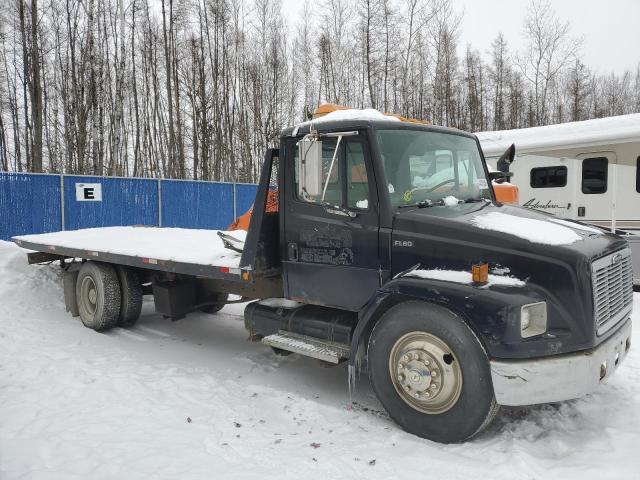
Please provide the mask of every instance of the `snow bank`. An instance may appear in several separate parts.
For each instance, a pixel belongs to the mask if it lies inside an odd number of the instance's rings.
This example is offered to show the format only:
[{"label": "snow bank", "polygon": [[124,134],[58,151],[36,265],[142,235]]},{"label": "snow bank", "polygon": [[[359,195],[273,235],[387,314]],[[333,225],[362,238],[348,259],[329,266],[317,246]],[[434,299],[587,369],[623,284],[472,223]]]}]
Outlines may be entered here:
[{"label": "snow bank", "polygon": [[[20,240],[70,248],[149,258],[194,264],[233,267],[238,267],[241,254],[225,248],[216,230],[204,230],[173,228],[139,227],[122,226],[85,229],[15,237]],[[226,233],[240,240],[245,241],[247,232],[242,229]]]},{"label": "snow bank", "polygon": [[471,220],[471,223],[482,229],[494,230],[519,237],[534,243],[553,245],[565,245],[574,243],[582,239],[575,231],[567,226],[561,225],[551,221],[520,217],[499,212],[493,212],[475,217]]},{"label": "snow bank", "polygon": [[[574,401],[524,408],[503,408],[488,430],[472,441],[458,445],[440,445],[403,432],[391,420],[374,397],[364,373],[352,398],[348,394],[346,365],[323,369],[315,360],[294,355],[279,358],[265,345],[248,342],[242,319],[242,305],[229,305],[216,315],[193,314],[183,321],[171,322],[154,313],[153,302],[145,300],[142,317],[133,329],[116,329],[100,334],[88,329],[64,311],[58,266],[28,266],[23,250],[12,244],[0,241],[0,476],[1,480],[141,479],[195,480],[217,478],[246,480],[261,479],[407,479],[426,469],[439,477],[454,480],[488,478],[492,480],[617,480],[637,478],[640,467],[640,349],[633,347],[615,375],[593,395]],[[635,325],[640,324],[640,293],[634,295]]]},{"label": "snow bank", "polygon": [[[446,270],[437,269],[429,270],[417,269],[406,274],[405,276],[446,281],[455,283],[472,284],[473,281],[471,272],[462,271]],[[496,286],[519,287],[523,287],[525,282],[514,277],[490,274],[489,273],[487,286],[496,285]]]}]

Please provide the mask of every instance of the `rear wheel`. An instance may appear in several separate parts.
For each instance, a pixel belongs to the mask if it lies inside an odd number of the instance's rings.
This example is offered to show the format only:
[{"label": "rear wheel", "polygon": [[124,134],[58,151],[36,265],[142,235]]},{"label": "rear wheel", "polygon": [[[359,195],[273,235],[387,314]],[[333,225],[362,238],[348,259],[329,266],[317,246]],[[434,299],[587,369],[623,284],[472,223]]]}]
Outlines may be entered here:
[{"label": "rear wheel", "polygon": [[368,359],[371,383],[377,396],[394,421],[410,433],[432,440],[445,443],[461,442],[472,437],[489,425],[499,408],[495,400],[487,355],[474,333],[461,318],[444,308],[422,302],[412,301],[399,304],[386,312],[375,327],[369,342]]},{"label": "rear wheel", "polygon": [[93,262],[86,262],[82,266],[78,274],[76,286],[76,293],[78,308],[82,323],[87,327],[97,331],[104,331],[116,325],[120,316],[121,298],[120,284],[115,268],[108,264]]},{"label": "rear wheel", "polygon": [[209,314],[214,314],[221,310],[225,306],[228,299],[228,293],[216,293],[209,296],[208,301],[211,301],[212,303],[208,305],[198,308],[201,312]]},{"label": "rear wheel", "polygon": [[133,269],[122,266],[116,266],[121,290],[121,307],[118,321],[118,325],[124,327],[129,327],[134,325],[138,319],[141,313],[143,298],[143,288],[138,273]]}]

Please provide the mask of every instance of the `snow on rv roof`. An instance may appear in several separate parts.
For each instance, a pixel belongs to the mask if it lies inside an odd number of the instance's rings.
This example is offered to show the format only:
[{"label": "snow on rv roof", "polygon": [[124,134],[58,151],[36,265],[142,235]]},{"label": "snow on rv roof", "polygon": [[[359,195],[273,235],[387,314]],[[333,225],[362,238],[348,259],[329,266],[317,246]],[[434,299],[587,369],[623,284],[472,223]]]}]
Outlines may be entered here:
[{"label": "snow on rv roof", "polygon": [[480,132],[476,133],[481,143],[484,154],[488,157],[500,155],[514,142],[516,147],[516,152],[530,152],[578,146],[587,146],[610,143],[620,143],[635,140],[640,140],[640,114],[625,115],[584,121],[537,127],[489,132]]}]

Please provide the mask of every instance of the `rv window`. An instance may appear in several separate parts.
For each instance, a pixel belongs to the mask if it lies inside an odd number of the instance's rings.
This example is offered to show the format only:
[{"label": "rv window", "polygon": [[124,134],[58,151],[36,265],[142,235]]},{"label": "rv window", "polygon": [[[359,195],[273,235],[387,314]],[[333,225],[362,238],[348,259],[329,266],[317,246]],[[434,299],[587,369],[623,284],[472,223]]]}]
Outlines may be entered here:
[{"label": "rv window", "polygon": [[639,194],[640,192],[640,155],[637,160],[636,180],[636,190]]},{"label": "rv window", "polygon": [[567,168],[564,166],[553,166],[551,167],[541,167],[532,169],[530,175],[530,183],[532,188],[550,188],[565,187],[567,184]]},{"label": "rv window", "polygon": [[607,190],[608,166],[608,159],[605,157],[585,158],[582,163],[582,192],[585,194],[604,194]]}]

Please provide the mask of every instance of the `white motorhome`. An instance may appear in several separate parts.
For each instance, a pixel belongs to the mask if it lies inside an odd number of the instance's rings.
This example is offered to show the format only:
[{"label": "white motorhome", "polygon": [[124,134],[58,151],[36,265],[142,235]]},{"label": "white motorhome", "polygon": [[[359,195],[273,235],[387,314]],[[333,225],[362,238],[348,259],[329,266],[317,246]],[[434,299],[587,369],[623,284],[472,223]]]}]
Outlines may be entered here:
[{"label": "white motorhome", "polygon": [[489,166],[496,168],[497,160],[511,144],[515,144],[516,156],[509,170],[514,174],[510,181],[519,187],[521,205],[555,214],[563,218],[578,220],[606,228],[629,233],[628,239],[634,254],[635,281],[640,284],[640,113],[622,116],[515,130],[477,133]]}]

